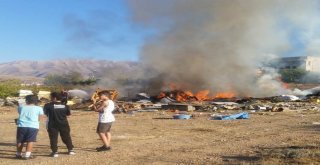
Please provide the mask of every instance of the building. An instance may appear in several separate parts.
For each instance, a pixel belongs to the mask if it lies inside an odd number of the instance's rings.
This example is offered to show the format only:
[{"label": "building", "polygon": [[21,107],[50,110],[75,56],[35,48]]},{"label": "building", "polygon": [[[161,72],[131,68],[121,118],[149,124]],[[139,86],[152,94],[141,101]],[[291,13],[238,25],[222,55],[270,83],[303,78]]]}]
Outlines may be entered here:
[{"label": "building", "polygon": [[275,62],[274,67],[281,70],[284,69],[295,69],[300,68],[306,71],[313,72],[320,72],[320,56],[302,56],[298,57],[285,57],[278,59],[276,63]]}]

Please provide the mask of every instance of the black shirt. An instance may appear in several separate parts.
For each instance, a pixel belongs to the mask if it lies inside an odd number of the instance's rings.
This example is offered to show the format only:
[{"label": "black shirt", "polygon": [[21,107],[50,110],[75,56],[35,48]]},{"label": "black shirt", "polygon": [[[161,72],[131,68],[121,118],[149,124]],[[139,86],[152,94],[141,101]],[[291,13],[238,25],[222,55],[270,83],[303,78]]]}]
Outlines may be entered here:
[{"label": "black shirt", "polygon": [[64,127],[69,126],[68,119],[67,121],[67,116],[71,115],[70,110],[68,106],[63,104],[59,102],[53,102],[45,104],[44,108],[44,112],[45,114],[48,118],[49,119],[48,124],[48,128],[57,127]]}]

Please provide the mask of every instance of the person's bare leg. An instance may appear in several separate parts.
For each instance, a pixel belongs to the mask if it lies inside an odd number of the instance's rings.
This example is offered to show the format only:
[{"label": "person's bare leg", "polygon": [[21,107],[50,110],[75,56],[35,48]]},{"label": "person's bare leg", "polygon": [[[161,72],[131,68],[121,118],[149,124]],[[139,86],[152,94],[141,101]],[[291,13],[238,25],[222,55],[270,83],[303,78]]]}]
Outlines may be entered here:
[{"label": "person's bare leg", "polygon": [[16,154],[17,156],[21,156],[22,151],[23,147],[23,143],[17,143],[16,147],[17,149],[17,153]]},{"label": "person's bare leg", "polygon": [[33,144],[33,142],[27,142],[26,152],[32,152]]},{"label": "person's bare leg", "polygon": [[110,132],[106,132],[105,134],[107,139],[107,145],[108,143],[107,147],[110,147],[111,145],[111,133]]},{"label": "person's bare leg", "polygon": [[33,142],[27,142],[27,144],[25,156],[27,158],[29,158],[31,155],[32,150],[33,146]]},{"label": "person's bare leg", "polygon": [[106,136],[105,133],[99,133],[98,132],[99,136],[103,142],[105,146],[108,146],[108,141]]}]

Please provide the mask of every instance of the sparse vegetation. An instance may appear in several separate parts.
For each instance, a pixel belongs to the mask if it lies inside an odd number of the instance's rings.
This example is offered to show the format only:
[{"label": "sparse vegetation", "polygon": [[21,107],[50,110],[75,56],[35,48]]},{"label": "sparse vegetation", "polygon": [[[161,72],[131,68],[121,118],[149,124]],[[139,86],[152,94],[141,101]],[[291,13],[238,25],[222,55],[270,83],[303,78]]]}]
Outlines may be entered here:
[{"label": "sparse vegetation", "polygon": [[23,89],[26,90],[30,90],[34,93],[38,93],[40,90],[51,91],[60,91],[65,88],[61,86],[39,86],[35,85],[29,86],[21,86],[21,82],[20,80],[12,79],[14,80],[10,80],[0,81],[0,98],[2,98],[18,96],[18,94],[19,90]]},{"label": "sparse vegetation", "polygon": [[90,85],[95,83],[97,81],[90,79],[84,80],[80,79],[78,80],[79,82],[74,81],[70,81],[71,79],[67,80],[68,76],[62,75],[64,76],[56,75],[48,75],[45,81],[46,83],[45,85],[41,86],[34,85],[26,86],[21,86],[21,80],[14,79],[10,80],[6,80],[0,81],[0,98],[13,97],[18,96],[18,92],[22,89],[26,90],[30,90],[35,94],[42,90],[47,91],[54,91],[58,92],[64,89],[70,89],[76,86],[77,85]]}]

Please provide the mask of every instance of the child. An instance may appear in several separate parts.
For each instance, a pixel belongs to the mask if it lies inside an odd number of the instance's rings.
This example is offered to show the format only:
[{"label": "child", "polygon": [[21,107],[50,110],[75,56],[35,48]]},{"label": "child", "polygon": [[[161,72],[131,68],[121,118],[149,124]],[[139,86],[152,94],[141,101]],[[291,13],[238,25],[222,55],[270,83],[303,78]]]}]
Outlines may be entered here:
[{"label": "child", "polygon": [[70,129],[69,124],[67,118],[67,116],[71,115],[70,110],[68,106],[61,102],[61,99],[59,94],[55,92],[51,93],[51,102],[46,104],[44,107],[44,112],[47,117],[48,117],[47,129],[50,141],[50,144],[52,152],[50,156],[54,157],[58,157],[58,144],[57,146],[58,141],[58,137],[59,133],[61,138],[63,142],[67,146],[69,155],[73,155],[76,153],[73,151],[74,145],[73,147],[72,140],[70,134]]},{"label": "child", "polygon": [[[19,117],[17,121],[17,127],[18,125],[16,139],[17,143],[16,146],[17,147],[16,158],[21,159],[19,158],[30,159],[35,158],[33,157],[35,156],[31,155],[33,144],[36,140],[37,135],[39,130],[39,122],[40,116],[44,115],[43,114],[43,110],[40,106],[36,106],[38,101],[38,97],[34,95],[29,95],[25,97],[26,103],[26,105],[20,106],[18,109]],[[23,144],[27,142],[25,157],[22,157],[22,154]]]},{"label": "child", "polygon": [[101,147],[96,148],[96,149],[98,152],[103,151],[107,151],[111,149],[110,145],[111,139],[111,135],[110,131],[112,124],[115,120],[115,118],[112,112],[114,109],[114,103],[110,98],[110,94],[106,91],[102,91],[98,93],[101,103],[101,104],[97,106],[96,105],[93,107],[96,112],[99,112],[99,120],[97,128],[97,132],[102,141],[104,145]]}]

